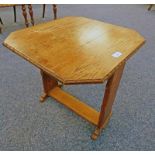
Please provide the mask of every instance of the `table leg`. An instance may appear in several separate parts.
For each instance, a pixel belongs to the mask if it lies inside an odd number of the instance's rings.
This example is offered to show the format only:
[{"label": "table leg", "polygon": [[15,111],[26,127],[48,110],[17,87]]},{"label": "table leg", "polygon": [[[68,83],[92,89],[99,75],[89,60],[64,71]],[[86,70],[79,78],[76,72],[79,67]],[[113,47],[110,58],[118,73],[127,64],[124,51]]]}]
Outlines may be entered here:
[{"label": "table leg", "polygon": [[3,25],[2,19],[0,17],[0,23]]},{"label": "table leg", "polygon": [[108,80],[106,86],[105,92],[100,112],[97,111],[91,107],[80,101],[68,93],[67,93],[61,89],[59,85],[57,80],[51,76],[46,73],[42,71],[41,72],[43,82],[44,94],[41,96],[40,101],[42,102],[49,96],[55,99],[61,103],[69,108],[80,116],[84,118],[96,126],[96,128],[94,132],[91,136],[92,139],[95,140],[98,138],[102,129],[105,128],[109,121],[112,113],[112,106],[116,96],[117,91],[122,75],[125,66],[125,62],[119,66],[113,74]]},{"label": "table leg", "polygon": [[55,4],[53,4],[53,7],[54,19],[57,19],[57,5]]},{"label": "table leg", "polygon": [[98,124],[94,132],[91,137],[94,140],[96,140],[98,136],[99,136],[101,131],[107,124],[111,116],[112,112],[112,106],[115,99],[115,98],[117,91],[122,75],[125,64],[124,62],[115,72],[108,80],[106,86],[105,92],[103,100],[101,107],[101,111],[100,112]]},{"label": "table leg", "polygon": [[30,4],[28,4],[29,13],[31,18],[31,24],[34,25],[34,23],[33,12],[32,5]]},{"label": "table leg", "polygon": [[45,16],[45,12],[46,4],[43,4],[43,11],[42,18],[46,17]]},{"label": "table leg", "polygon": [[14,21],[16,24],[16,6],[13,6],[14,14]]},{"label": "table leg", "polygon": [[42,79],[44,92],[43,94],[40,98],[40,102],[44,102],[45,100],[49,95],[48,96],[49,91],[53,89],[54,87],[58,86],[58,84],[57,80],[50,76],[46,73],[42,71],[41,72]]},{"label": "table leg", "polygon": [[[3,25],[2,19],[0,17],[0,23]],[[2,33],[2,29],[0,25],[0,33]]]},{"label": "table leg", "polygon": [[22,4],[22,12],[25,20],[25,24],[27,28],[29,25],[27,17],[26,7],[25,4]]}]

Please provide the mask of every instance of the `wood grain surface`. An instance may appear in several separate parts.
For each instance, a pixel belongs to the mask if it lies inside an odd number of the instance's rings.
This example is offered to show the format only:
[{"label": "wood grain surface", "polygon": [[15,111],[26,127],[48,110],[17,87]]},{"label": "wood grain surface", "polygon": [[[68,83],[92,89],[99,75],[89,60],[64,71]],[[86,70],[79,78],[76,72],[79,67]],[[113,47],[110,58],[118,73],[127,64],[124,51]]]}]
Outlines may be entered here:
[{"label": "wood grain surface", "polygon": [[[90,19],[83,17],[64,17],[64,18],[49,22],[41,24],[25,29],[19,30],[10,34],[3,44],[11,50],[22,57],[38,67],[60,81],[65,84],[93,83],[102,83],[111,76],[120,64],[128,59],[131,55],[135,53],[137,49],[141,47],[145,41],[145,40],[139,33],[134,30],[127,28],[114,25]],[[111,56],[116,52],[120,52],[122,55],[118,57]]]}]

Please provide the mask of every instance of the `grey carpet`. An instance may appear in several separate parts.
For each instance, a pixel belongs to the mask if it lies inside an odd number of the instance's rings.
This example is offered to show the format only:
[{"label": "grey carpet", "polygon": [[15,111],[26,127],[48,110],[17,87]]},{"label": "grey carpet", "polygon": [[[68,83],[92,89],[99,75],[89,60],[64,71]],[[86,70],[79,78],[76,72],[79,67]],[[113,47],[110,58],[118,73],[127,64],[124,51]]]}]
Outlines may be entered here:
[{"label": "grey carpet", "polygon": [[[42,91],[42,85],[39,70],[32,65],[25,61],[2,46],[1,44],[9,33],[18,29],[24,28],[24,22],[21,13],[20,7],[17,8],[17,23],[13,23],[13,10],[9,8],[0,9],[0,15],[4,21],[3,33],[0,37],[0,150],[155,150],[155,42],[155,11],[147,12],[147,5],[58,5],[58,17],[75,15],[88,17],[115,24],[132,28],[138,31],[146,38],[147,42],[127,63],[121,83],[113,109],[113,114],[109,124],[106,129],[102,132],[101,136],[97,141],[93,141],[89,138],[95,127],[93,126],[54,100],[49,98],[44,104],[39,104],[39,96]],[[102,100],[104,85],[77,85],[75,86],[66,86],[64,89],[94,107],[99,108]],[[52,19],[51,6],[47,5],[46,16],[45,20],[41,18],[42,12],[42,5],[33,5],[34,9],[35,23],[41,23]]]}]

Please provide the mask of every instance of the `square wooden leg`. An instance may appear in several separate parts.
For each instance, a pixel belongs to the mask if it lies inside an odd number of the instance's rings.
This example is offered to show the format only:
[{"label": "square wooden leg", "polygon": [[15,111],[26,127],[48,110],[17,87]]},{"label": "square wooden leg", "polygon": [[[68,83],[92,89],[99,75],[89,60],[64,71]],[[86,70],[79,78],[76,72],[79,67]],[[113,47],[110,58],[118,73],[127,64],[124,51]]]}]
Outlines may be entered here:
[{"label": "square wooden leg", "polygon": [[96,140],[98,136],[99,136],[102,129],[105,128],[111,116],[112,112],[112,106],[116,96],[117,91],[122,75],[125,64],[124,62],[115,72],[108,80],[106,86],[105,92],[103,100],[101,107],[101,109],[98,122],[97,126],[94,132],[91,137],[94,140]]},{"label": "square wooden leg", "polygon": [[45,99],[49,96],[49,92],[55,87],[59,85],[58,84],[57,80],[50,76],[46,73],[42,71],[41,72],[42,79],[43,85],[43,89],[44,91],[40,98],[40,102],[44,102]]}]

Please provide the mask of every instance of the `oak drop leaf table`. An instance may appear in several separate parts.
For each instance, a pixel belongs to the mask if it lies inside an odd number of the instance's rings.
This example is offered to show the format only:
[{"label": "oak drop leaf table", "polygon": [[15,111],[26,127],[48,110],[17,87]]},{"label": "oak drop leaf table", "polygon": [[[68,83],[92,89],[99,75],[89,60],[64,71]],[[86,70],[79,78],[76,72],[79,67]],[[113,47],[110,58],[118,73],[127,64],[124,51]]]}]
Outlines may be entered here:
[{"label": "oak drop leaf table", "polygon": [[[39,100],[42,102],[49,96],[50,96],[63,104],[96,126],[96,128],[91,137],[95,139],[99,136],[102,129],[107,125],[112,113],[112,107],[116,94],[123,71],[126,61],[144,44],[145,40],[139,33],[134,30],[98,21],[82,17],[67,17],[53,21],[41,24],[14,32],[9,35],[3,44],[12,51],[25,59],[40,69],[43,82],[44,93]],[[106,81],[107,82],[100,112],[85,104],[80,101],[66,92],[62,90],[61,86],[71,84],[87,84],[102,83]]]}]

